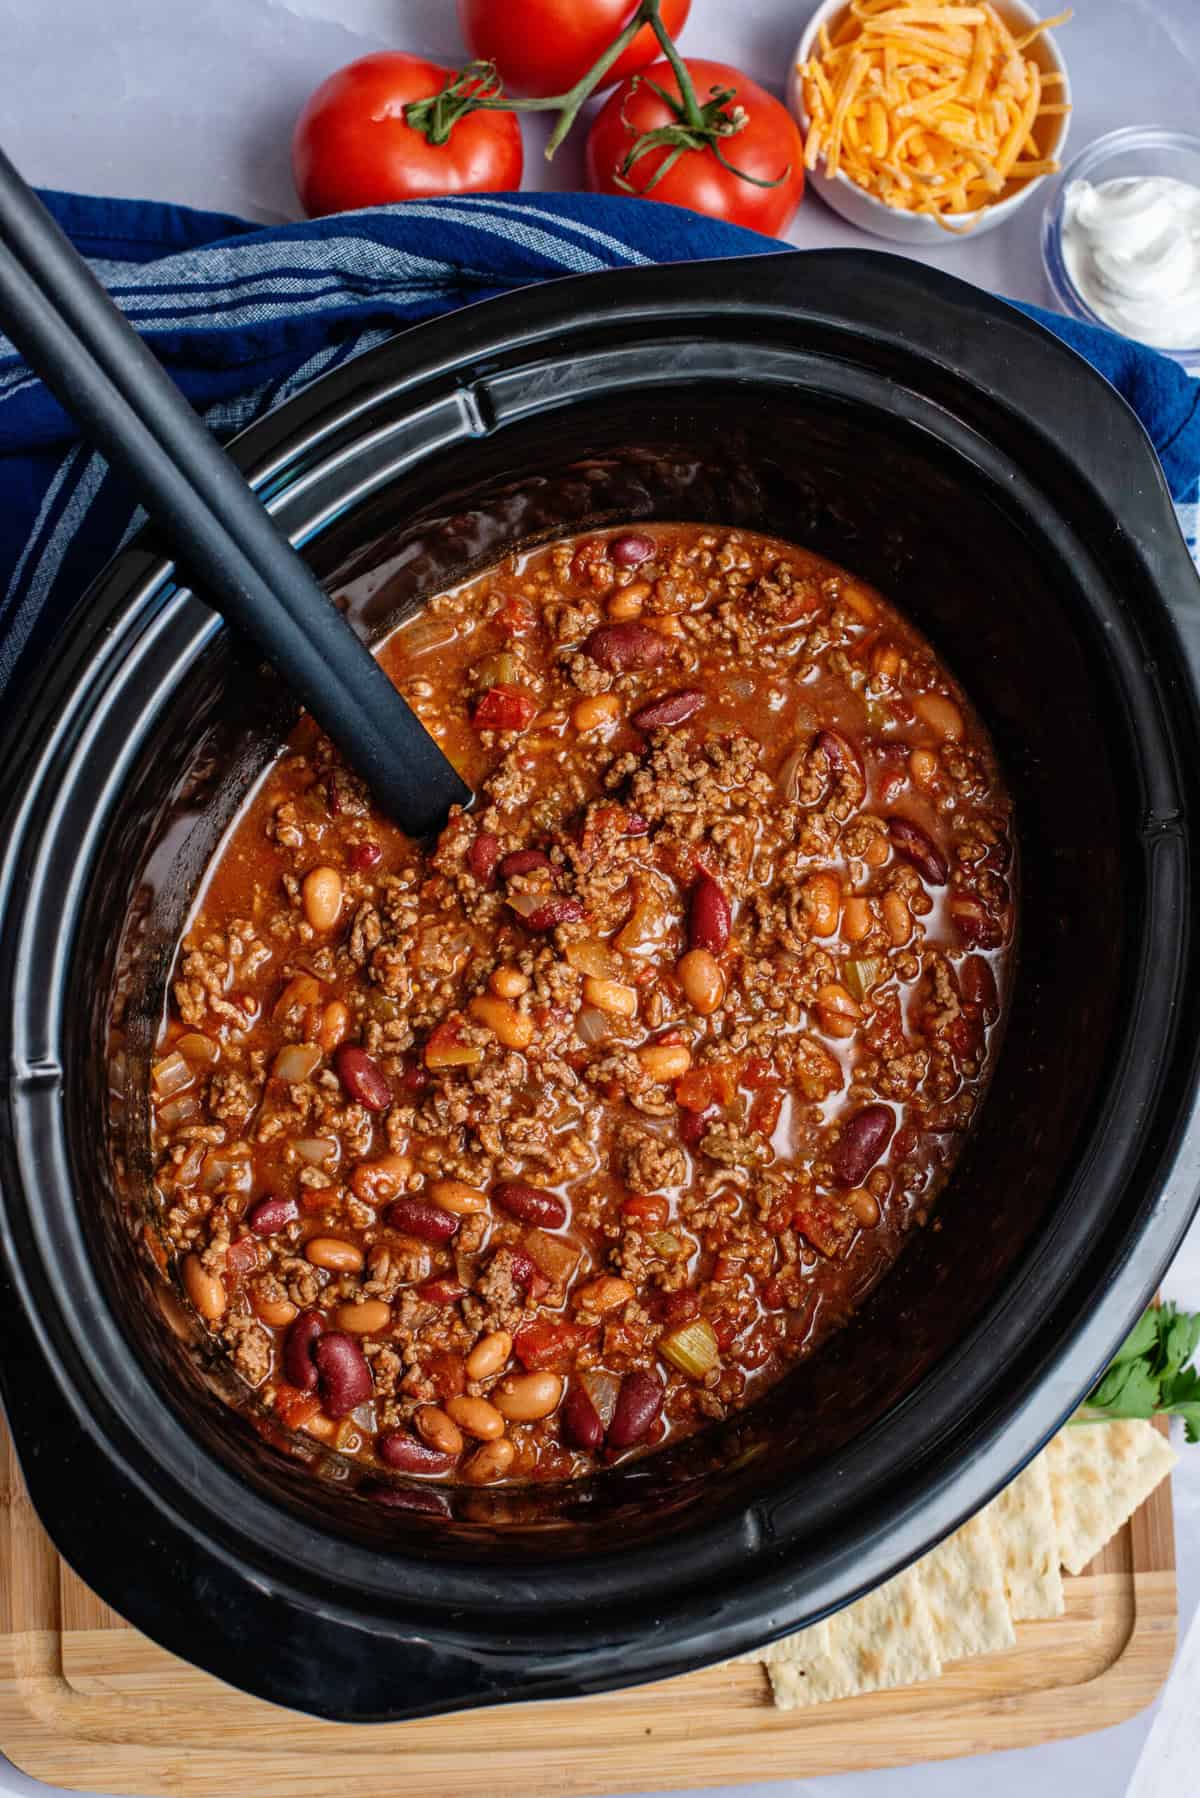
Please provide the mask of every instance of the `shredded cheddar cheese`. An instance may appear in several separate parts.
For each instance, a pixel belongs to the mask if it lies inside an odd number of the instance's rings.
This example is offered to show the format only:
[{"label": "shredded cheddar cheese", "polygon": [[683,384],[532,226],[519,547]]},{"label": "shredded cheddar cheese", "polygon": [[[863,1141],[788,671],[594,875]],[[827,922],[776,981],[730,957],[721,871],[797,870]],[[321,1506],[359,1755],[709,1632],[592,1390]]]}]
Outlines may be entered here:
[{"label": "shredded cheddar cheese", "polygon": [[822,23],[816,53],[799,68],[809,122],[805,160],[810,171],[822,160],[829,179],[839,172],[891,207],[930,215],[948,229],[970,229],[970,216],[1021,183],[1058,170],[1059,164],[1044,148],[1057,134],[1038,122],[1056,120],[1070,109],[1055,92],[1062,74],[1044,70],[1026,51],[1039,34],[1070,19],[1068,10],[1016,37],[988,0],[852,0],[831,33]]}]

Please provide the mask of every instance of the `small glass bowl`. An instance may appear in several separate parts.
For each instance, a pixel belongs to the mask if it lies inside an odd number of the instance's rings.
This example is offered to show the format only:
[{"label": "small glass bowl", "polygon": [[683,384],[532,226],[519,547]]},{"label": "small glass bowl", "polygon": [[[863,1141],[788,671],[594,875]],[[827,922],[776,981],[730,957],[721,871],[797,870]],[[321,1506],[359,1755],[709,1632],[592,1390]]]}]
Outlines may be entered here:
[{"label": "small glass bowl", "polygon": [[[1116,329],[1090,307],[1070,277],[1062,250],[1063,222],[1066,192],[1073,181],[1084,178],[1095,184],[1109,179],[1139,176],[1168,176],[1200,186],[1200,136],[1148,126],[1116,129],[1092,143],[1057,177],[1048,192],[1042,228],[1042,256],[1047,278],[1060,309],[1075,319],[1110,330]],[[1200,343],[1194,347],[1169,349],[1154,345],[1148,346],[1180,362],[1188,371],[1200,371]]]}]

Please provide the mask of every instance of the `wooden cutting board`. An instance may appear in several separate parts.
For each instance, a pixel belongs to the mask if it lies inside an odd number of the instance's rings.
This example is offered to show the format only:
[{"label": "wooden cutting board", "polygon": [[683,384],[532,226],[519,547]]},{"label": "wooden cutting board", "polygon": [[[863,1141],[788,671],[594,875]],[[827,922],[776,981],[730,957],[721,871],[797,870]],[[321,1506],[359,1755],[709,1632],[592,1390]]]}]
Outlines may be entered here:
[{"label": "wooden cutting board", "polygon": [[129,1627],[60,1561],[36,1519],[0,1420],[0,1748],[23,1772],[74,1790],[179,1798],[323,1798],[354,1785],[400,1798],[563,1798],[802,1777],[975,1754],[1080,1734],[1118,1722],[1151,1701],[1166,1676],[1175,1647],[1177,1598],[1170,1486],[1165,1482],[1083,1575],[1066,1580],[1067,1612],[1056,1620],[1020,1625],[1013,1650],[955,1665],[937,1682],[787,1714],[773,1711],[761,1667],[736,1664],[609,1696],[492,1710],[396,1725],[356,1727],[320,1722],[255,1700],[190,1667]]}]

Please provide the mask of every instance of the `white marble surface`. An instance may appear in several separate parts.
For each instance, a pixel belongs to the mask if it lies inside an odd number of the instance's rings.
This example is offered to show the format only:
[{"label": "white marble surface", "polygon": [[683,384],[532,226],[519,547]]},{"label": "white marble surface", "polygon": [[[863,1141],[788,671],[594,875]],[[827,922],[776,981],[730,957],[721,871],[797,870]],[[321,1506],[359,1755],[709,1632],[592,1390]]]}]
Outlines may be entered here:
[{"label": "white marble surface", "polygon": [[[40,184],[84,191],[170,199],[272,222],[296,215],[286,156],[291,122],[305,96],[332,68],[371,49],[395,45],[452,61],[460,52],[451,0],[104,0],[0,0],[1,91],[0,140],[28,178]],[[1151,1712],[1094,1737],[962,1762],[798,1782],[786,1780],[725,1791],[728,1798],[847,1798],[1044,1798],[1085,1791],[1089,1798],[1170,1798],[1196,1789],[1200,1718],[1193,1696],[1200,1669],[1199,1620],[1163,1699]],[[1075,19],[1062,36],[1077,99],[1069,147],[1077,149],[1109,129],[1136,122],[1195,129],[1200,125],[1200,0],[1075,0]],[[683,48],[727,59],[769,85],[779,86],[808,12],[808,0],[695,0]],[[1037,246],[1041,207],[1035,198],[1010,225],[987,237],[941,248],[921,258],[1009,296],[1048,303]],[[1187,1449],[1174,1483],[1183,1627],[1196,1620],[1200,1594],[1200,1452]],[[789,235],[803,247],[866,242],[810,196]],[[572,187],[580,183],[579,153],[569,144],[548,174],[536,148],[541,124],[530,127],[528,183]],[[1200,1307],[1200,1231],[1197,1227],[1177,1260],[1166,1289],[1183,1303]],[[46,1792],[0,1760],[0,1798]]]}]

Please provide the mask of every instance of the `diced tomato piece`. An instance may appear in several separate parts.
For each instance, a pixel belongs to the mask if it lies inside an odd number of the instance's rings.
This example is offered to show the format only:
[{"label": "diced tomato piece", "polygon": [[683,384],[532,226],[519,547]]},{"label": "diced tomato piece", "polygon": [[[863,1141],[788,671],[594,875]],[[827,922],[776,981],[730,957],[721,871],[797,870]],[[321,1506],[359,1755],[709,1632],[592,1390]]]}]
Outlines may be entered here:
[{"label": "diced tomato piece", "polygon": [[424,1364],[424,1370],[436,1389],[439,1397],[444,1400],[461,1395],[466,1389],[466,1370],[463,1355],[447,1350],[434,1350]]},{"label": "diced tomato piece", "polygon": [[783,1105],[783,1093],[777,1085],[763,1086],[757,1093],[750,1110],[749,1123],[751,1130],[765,1137],[770,1137],[778,1124]]},{"label": "diced tomato piece", "polygon": [[426,1068],[436,1070],[452,1067],[477,1065],[483,1058],[483,1047],[465,1043],[461,1040],[466,1021],[460,1016],[454,1016],[439,1023],[431,1033],[425,1045],[424,1058]]},{"label": "diced tomato piece", "polygon": [[536,609],[528,599],[520,595],[509,595],[494,619],[501,629],[508,637],[518,637],[528,634],[538,626],[538,615]]},{"label": "diced tomato piece", "polygon": [[229,1273],[237,1277],[254,1270],[258,1265],[258,1245],[253,1237],[247,1237],[230,1244],[226,1254],[226,1263]]},{"label": "diced tomato piece", "polygon": [[508,685],[499,685],[487,689],[477,701],[472,716],[474,728],[504,731],[522,731],[530,724],[538,709],[536,701],[519,687]]},{"label": "diced tomato piece", "polygon": [[669,1213],[668,1201],[659,1195],[637,1195],[623,1202],[621,1209],[623,1215],[638,1223],[650,1228],[661,1228],[666,1224]]},{"label": "diced tomato piece", "polygon": [[772,1062],[756,1056],[748,1058],[744,1065],[740,1084],[750,1090],[756,1090],[778,1081]]},{"label": "diced tomato piece", "polygon": [[574,1356],[594,1335],[594,1329],[566,1322],[554,1322],[540,1318],[521,1328],[514,1337],[514,1352],[527,1371],[561,1370],[569,1366]]},{"label": "diced tomato piece", "polygon": [[274,1409],[288,1429],[299,1430],[318,1414],[321,1408],[320,1398],[314,1394],[306,1394],[289,1385],[280,1383],[276,1390]]},{"label": "diced tomato piece", "polygon": [[739,1064],[733,1060],[709,1063],[690,1070],[675,1083],[674,1091],[677,1102],[688,1110],[702,1111],[715,1102],[722,1105],[731,1105],[735,1099],[739,1082]]},{"label": "diced tomato piece", "polygon": [[721,1353],[727,1352],[737,1338],[738,1329],[735,1321],[726,1314],[710,1320]]}]

